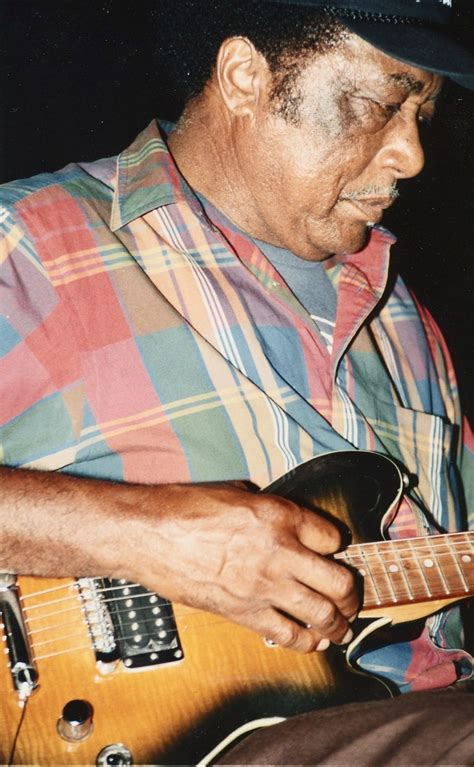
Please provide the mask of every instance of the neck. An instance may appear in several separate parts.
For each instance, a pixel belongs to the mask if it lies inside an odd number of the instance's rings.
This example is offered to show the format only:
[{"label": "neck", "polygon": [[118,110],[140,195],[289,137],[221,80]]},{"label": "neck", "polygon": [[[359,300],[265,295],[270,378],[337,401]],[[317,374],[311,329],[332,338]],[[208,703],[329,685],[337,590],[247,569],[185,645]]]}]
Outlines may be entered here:
[{"label": "neck", "polygon": [[169,136],[168,145],[177,166],[191,188],[206,198],[240,229],[251,237],[268,241],[268,234],[263,226],[263,216],[259,210],[253,194],[247,183],[245,169],[245,162],[238,150],[239,143],[238,136],[245,130],[237,118],[231,119],[220,103],[215,104],[212,93],[200,97],[185,111],[176,128]]},{"label": "neck", "polygon": [[206,106],[199,103],[185,112],[168,139],[168,146],[180,171],[193,190],[203,195],[221,211],[231,218],[229,214],[231,191],[233,187],[232,179],[233,175],[229,170],[231,149],[229,144],[224,144],[221,127],[222,117],[216,114],[211,122],[209,111]]},{"label": "neck", "polygon": [[353,545],[337,556],[359,571],[364,580],[364,609],[383,607],[444,599],[450,601],[468,596],[474,592],[474,531],[450,534]]}]

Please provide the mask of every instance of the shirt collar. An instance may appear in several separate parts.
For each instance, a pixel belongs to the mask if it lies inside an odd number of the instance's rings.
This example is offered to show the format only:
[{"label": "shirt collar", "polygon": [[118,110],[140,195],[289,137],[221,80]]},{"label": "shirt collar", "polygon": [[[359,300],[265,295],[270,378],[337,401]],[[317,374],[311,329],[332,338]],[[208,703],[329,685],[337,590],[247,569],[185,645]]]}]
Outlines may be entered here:
[{"label": "shirt collar", "polygon": [[116,180],[111,213],[110,227],[113,232],[154,209],[178,202],[186,202],[200,210],[199,203],[180,174],[170,154],[164,137],[166,129],[169,125],[164,125],[163,135],[155,119],[138,136],[132,144],[117,157]]},{"label": "shirt collar", "polygon": [[[174,126],[169,123],[157,123],[154,119],[128,148],[117,157],[117,180],[114,194],[110,224],[111,231],[115,231],[154,209],[179,202],[189,205],[202,221],[203,215],[203,208],[199,200],[179,172],[167,147],[165,136]],[[327,266],[334,265],[339,261],[350,265],[351,269],[360,270],[368,281],[369,290],[379,297],[383,291],[387,277],[389,248],[396,239],[389,231],[377,226],[372,232],[367,246],[355,255],[334,257],[328,260]],[[252,242],[252,252],[256,248]]]}]

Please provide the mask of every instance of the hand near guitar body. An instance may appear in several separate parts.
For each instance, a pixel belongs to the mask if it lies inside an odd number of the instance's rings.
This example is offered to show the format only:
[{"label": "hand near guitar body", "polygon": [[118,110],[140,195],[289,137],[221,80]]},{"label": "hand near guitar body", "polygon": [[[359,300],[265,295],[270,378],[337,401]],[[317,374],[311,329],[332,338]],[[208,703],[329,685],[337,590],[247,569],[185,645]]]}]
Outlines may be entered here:
[{"label": "hand near guitar body", "polygon": [[279,645],[303,652],[326,649],[330,641],[340,643],[350,641],[349,619],[358,611],[359,599],[351,571],[329,558],[342,545],[339,530],[327,520],[281,497],[253,493],[236,483],[149,486],[117,484],[33,471],[0,469],[2,492],[1,522],[4,533],[0,545],[0,568],[4,571],[51,577],[98,575],[135,581],[173,601],[218,613],[251,629]]}]

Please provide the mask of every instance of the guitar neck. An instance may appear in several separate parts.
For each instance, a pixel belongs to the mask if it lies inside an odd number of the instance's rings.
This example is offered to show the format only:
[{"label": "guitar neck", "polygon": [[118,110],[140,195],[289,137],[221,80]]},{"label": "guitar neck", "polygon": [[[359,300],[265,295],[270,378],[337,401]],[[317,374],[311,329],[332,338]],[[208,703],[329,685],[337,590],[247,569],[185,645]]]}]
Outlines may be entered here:
[{"label": "guitar neck", "polygon": [[439,601],[451,602],[474,594],[474,531],[449,534],[352,545],[335,556],[358,571],[364,580],[364,591],[363,610],[385,607],[394,607],[422,602]]}]

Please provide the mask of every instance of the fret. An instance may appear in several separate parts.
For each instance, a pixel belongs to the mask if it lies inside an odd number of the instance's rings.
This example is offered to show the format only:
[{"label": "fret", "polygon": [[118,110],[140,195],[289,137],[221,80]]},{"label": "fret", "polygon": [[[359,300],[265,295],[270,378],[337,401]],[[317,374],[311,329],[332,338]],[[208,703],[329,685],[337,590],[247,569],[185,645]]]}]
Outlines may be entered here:
[{"label": "fret", "polygon": [[376,604],[381,605],[382,603],[379,592],[374,575],[372,571],[372,567],[368,560],[366,555],[365,548],[361,546],[360,549],[363,558],[364,564],[363,568],[360,572],[364,575],[364,579],[368,575],[376,597]]},{"label": "fret", "polygon": [[349,546],[346,550],[335,555],[336,560],[342,558],[361,575],[364,581],[364,605],[381,605],[380,595],[373,575],[371,566],[369,564],[365,549],[373,544],[354,544]]},{"label": "fret", "polygon": [[458,559],[458,555],[454,547],[454,544],[450,536],[447,536],[447,543],[451,557],[460,580],[463,588],[466,593],[469,593],[469,587],[467,582],[463,571],[459,563]]},{"label": "fret", "polygon": [[407,539],[410,551],[417,565],[424,587],[426,591],[426,596],[430,598],[432,597],[431,589],[423,567],[420,561],[418,556],[418,552],[414,543],[411,539]]},{"label": "fret", "polygon": [[385,550],[387,542],[365,544],[362,548],[362,552],[364,559],[362,566],[363,572],[368,571],[378,597],[377,604],[390,605],[398,604],[398,598],[397,591],[394,585],[392,572],[390,572],[390,567],[389,560],[385,555]]},{"label": "fret", "polygon": [[[445,575],[438,559],[438,553],[435,548],[435,545],[431,536],[427,535],[426,538],[426,547],[428,550],[428,555],[424,561],[425,566],[429,569],[430,578],[434,578],[438,573],[442,594],[448,596],[451,592]],[[434,589],[434,593],[439,595],[440,591],[439,584],[437,588]]]},{"label": "fret", "polygon": [[[356,566],[364,577],[369,580],[371,588],[369,592],[366,585],[365,592],[364,605],[395,605],[401,602],[402,604],[413,600],[414,596],[405,570],[405,566],[396,549],[396,541],[383,541],[378,543],[363,544],[357,547],[359,554]],[[375,599],[370,596],[373,591]],[[357,548],[351,545],[350,549]]]},{"label": "fret", "polygon": [[401,552],[406,546],[406,538],[399,541],[392,541],[386,542],[391,544],[390,550],[393,555],[394,553],[394,561],[389,567],[389,571],[391,572],[394,579],[397,573],[401,574],[405,588],[406,593],[409,601],[413,601],[415,596],[407,573],[406,566],[407,564],[401,556]]},{"label": "fret", "polygon": [[385,577],[385,581],[388,585],[390,595],[391,599],[389,600],[395,604],[398,602],[397,593],[396,593],[392,579],[392,574],[390,571],[390,565],[387,565],[387,562],[384,558],[382,552],[381,547],[375,544],[378,560],[383,573]]},{"label": "fret", "polygon": [[364,579],[364,607],[399,605],[467,595],[474,591],[474,553],[473,546],[474,534],[470,532],[402,539],[350,545],[346,550],[335,555],[337,559],[343,559],[349,565],[358,570]]},{"label": "fret", "polygon": [[456,545],[458,552],[458,561],[468,585],[469,591],[470,594],[474,589],[474,534],[465,532],[456,536],[457,541]]}]

